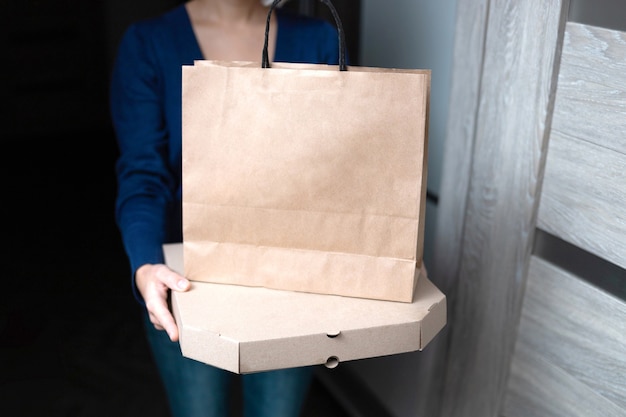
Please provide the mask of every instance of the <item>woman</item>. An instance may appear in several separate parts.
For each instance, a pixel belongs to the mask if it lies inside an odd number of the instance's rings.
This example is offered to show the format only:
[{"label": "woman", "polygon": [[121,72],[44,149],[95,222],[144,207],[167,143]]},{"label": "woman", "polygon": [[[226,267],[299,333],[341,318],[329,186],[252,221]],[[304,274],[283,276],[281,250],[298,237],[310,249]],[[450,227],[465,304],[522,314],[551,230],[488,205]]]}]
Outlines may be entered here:
[{"label": "woman", "polygon": [[[111,80],[110,105],[120,153],[116,166],[118,189],[116,204],[116,219],[131,266],[132,288],[136,298],[145,307],[147,337],[166,388],[173,416],[226,416],[231,373],[182,357],[178,343],[179,332],[168,305],[169,291],[187,291],[191,285],[186,278],[169,269],[163,262],[162,243],[181,242],[181,67],[199,59],[261,61],[268,7],[257,0],[192,0],[155,18],[135,23],[129,27],[121,41]],[[325,21],[291,15],[277,8],[271,18],[269,38],[269,55],[276,61],[338,64],[337,30]],[[309,367],[243,375],[242,380],[245,417],[273,416],[297,416],[307,393],[312,371]]]}]

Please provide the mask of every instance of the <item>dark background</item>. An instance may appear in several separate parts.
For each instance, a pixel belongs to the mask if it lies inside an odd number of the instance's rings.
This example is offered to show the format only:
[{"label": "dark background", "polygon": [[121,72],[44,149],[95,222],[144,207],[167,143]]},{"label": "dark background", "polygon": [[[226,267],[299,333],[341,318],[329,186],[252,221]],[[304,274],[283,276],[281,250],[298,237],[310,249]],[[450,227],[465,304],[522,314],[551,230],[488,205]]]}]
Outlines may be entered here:
[{"label": "dark background", "polygon": [[[115,191],[114,164],[117,150],[108,112],[108,81],[117,43],[127,25],[138,18],[153,15],[178,2],[165,0],[143,11],[132,1],[117,2],[65,0],[22,0],[3,3],[0,8],[4,63],[2,67],[3,90],[2,133],[4,185],[3,212],[4,224],[3,287],[0,298],[0,416],[167,416],[163,391],[143,337],[138,306],[131,295],[129,268],[113,218]],[[335,1],[347,35],[348,49],[354,65],[358,62],[358,1]],[[307,408],[309,415],[344,415],[326,390],[316,382],[313,387]],[[286,6],[302,12],[328,16],[322,5],[310,1],[292,1]]]}]

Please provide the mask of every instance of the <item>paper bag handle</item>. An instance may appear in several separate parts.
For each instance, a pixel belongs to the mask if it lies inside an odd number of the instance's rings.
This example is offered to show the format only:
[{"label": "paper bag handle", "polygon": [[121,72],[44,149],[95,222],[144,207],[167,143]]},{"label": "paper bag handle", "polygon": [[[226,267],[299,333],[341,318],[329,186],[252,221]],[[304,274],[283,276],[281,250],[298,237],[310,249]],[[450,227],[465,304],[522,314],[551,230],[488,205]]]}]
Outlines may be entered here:
[{"label": "paper bag handle", "polygon": [[[347,71],[345,52],[346,48],[345,43],[345,37],[341,21],[335,8],[332,4],[330,0],[318,0],[330,9],[336,23],[338,33],[339,51],[339,71]],[[268,53],[268,45],[269,31],[271,15],[274,9],[282,0],[274,0],[272,3],[268,12],[266,24],[264,45],[262,59],[262,68],[270,68]]]}]

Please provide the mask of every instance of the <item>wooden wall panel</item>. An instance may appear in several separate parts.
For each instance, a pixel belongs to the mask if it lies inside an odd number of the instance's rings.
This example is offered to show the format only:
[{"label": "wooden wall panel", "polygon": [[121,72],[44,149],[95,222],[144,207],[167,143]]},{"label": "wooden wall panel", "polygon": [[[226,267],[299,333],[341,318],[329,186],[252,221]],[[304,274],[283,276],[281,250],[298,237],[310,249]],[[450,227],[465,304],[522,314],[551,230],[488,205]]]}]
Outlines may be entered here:
[{"label": "wooden wall panel", "polygon": [[596,288],[546,261],[533,257],[531,262],[514,360],[512,364],[510,381],[503,414],[507,417],[616,417],[626,415],[626,303]]},{"label": "wooden wall panel", "polygon": [[[553,132],[550,142],[542,196],[539,211],[538,226],[544,230],[617,265],[626,269],[626,155],[587,141],[564,136],[557,132]],[[624,131],[626,135],[626,125]]]},{"label": "wooden wall panel", "polygon": [[572,22],[568,22],[566,27],[552,129],[564,136],[578,138],[626,154],[626,76],[626,32],[595,27]]},{"label": "wooden wall panel", "polygon": [[[583,249],[624,268],[626,264],[626,247],[623,240],[626,235],[626,153],[626,43],[623,33],[568,22],[566,31],[538,220],[539,227]],[[528,416],[557,417],[597,417],[626,415],[626,303],[546,261],[533,257],[531,261],[515,354],[512,364],[508,390],[504,410],[506,417]]]},{"label": "wooden wall panel", "polygon": [[[548,1],[486,1],[485,18],[469,29],[477,13],[458,17],[449,129],[447,139],[433,275],[448,297],[450,309],[445,341],[436,369],[445,369],[442,408],[440,416],[542,416],[623,416],[626,409],[626,314],[624,302],[536,257],[529,263],[536,225],[624,268],[625,205],[626,103],[623,85],[626,61],[623,33],[569,23],[564,34],[569,1]],[[482,47],[463,38],[483,31]],[[461,61],[474,66],[464,75]],[[557,92],[557,80],[561,63],[563,67]],[[479,72],[473,59],[481,59]],[[472,11],[470,3],[459,2]]]},{"label": "wooden wall panel", "polygon": [[563,239],[626,269],[626,209],[626,117],[626,33],[568,22],[561,63],[544,184],[543,198],[540,205],[538,223],[541,228]]}]

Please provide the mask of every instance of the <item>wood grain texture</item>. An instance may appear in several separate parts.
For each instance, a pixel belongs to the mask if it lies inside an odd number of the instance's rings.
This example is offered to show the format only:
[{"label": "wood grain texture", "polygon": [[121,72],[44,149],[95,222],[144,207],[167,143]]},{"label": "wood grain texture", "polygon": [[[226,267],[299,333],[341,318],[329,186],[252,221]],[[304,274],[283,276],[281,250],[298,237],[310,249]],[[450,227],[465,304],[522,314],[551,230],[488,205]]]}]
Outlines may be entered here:
[{"label": "wood grain texture", "polygon": [[[626,416],[626,316],[625,303],[535,257],[527,279],[533,237],[536,225],[623,268],[625,255],[626,130],[626,114],[624,33],[572,23],[565,24],[569,2],[565,1],[487,2],[485,21],[470,22],[477,17],[470,12],[458,17],[453,84],[437,234],[434,275],[440,274],[450,307],[444,350],[447,363],[433,369],[446,369],[441,413],[417,415],[462,416]],[[484,32],[484,46],[468,47],[469,42],[460,38]],[[474,66],[467,75],[457,66],[460,61]],[[477,74],[476,64],[469,56],[483,61]],[[519,338],[517,331],[523,304]]]},{"label": "wood grain texture", "polygon": [[539,213],[538,224],[542,229],[617,265],[626,269],[626,155],[583,140],[564,136],[557,132],[553,132],[550,142],[548,158]]},{"label": "wood grain texture", "polygon": [[546,261],[532,257],[519,332],[503,414],[508,417],[616,417],[626,415],[626,310],[626,303],[596,288]]},{"label": "wood grain texture", "polygon": [[556,132],[563,136],[582,139],[626,155],[626,32],[594,27],[577,23],[569,22],[566,27],[552,128]]},{"label": "wood grain texture", "polygon": [[[453,71],[449,105],[449,114],[446,129],[446,141],[444,145],[444,168],[440,187],[441,193],[437,209],[437,220],[433,255],[434,261],[430,273],[433,281],[446,296],[448,300],[453,299],[458,277],[458,269],[461,253],[461,238],[466,206],[466,197],[469,184],[476,110],[478,106],[484,48],[484,41],[489,0],[457,0],[457,11],[453,61]],[[417,358],[416,380],[430,382],[415,389],[416,401],[415,416],[435,416],[439,415],[441,405],[443,382],[447,365],[448,341],[448,327],[447,325]]]},{"label": "wood grain texture", "polygon": [[[467,195],[457,199],[468,198],[461,236],[460,260],[457,275],[458,285],[455,291],[449,324],[450,342],[441,416],[497,416],[502,405],[516,334],[527,264],[531,249],[551,112],[556,88],[556,71],[567,10],[567,1],[512,1],[489,2],[478,105],[471,145],[467,146],[471,160]],[[458,170],[461,161],[446,160],[445,170]],[[460,176],[468,173],[456,171],[457,181],[468,181]],[[440,227],[436,235],[448,232]]]},{"label": "wood grain texture", "polygon": [[489,0],[458,0],[453,60],[453,72],[444,152],[441,191],[438,207],[437,233],[435,239],[435,261],[432,272],[440,289],[452,292],[456,284],[458,264],[460,258],[462,233],[465,216],[466,202],[470,179],[477,108],[479,100],[483,64],[484,44]]},{"label": "wood grain texture", "polygon": [[626,165],[626,33],[570,23],[567,27],[558,85],[550,142],[538,222],[539,227],[561,238],[621,267],[626,268]]}]

